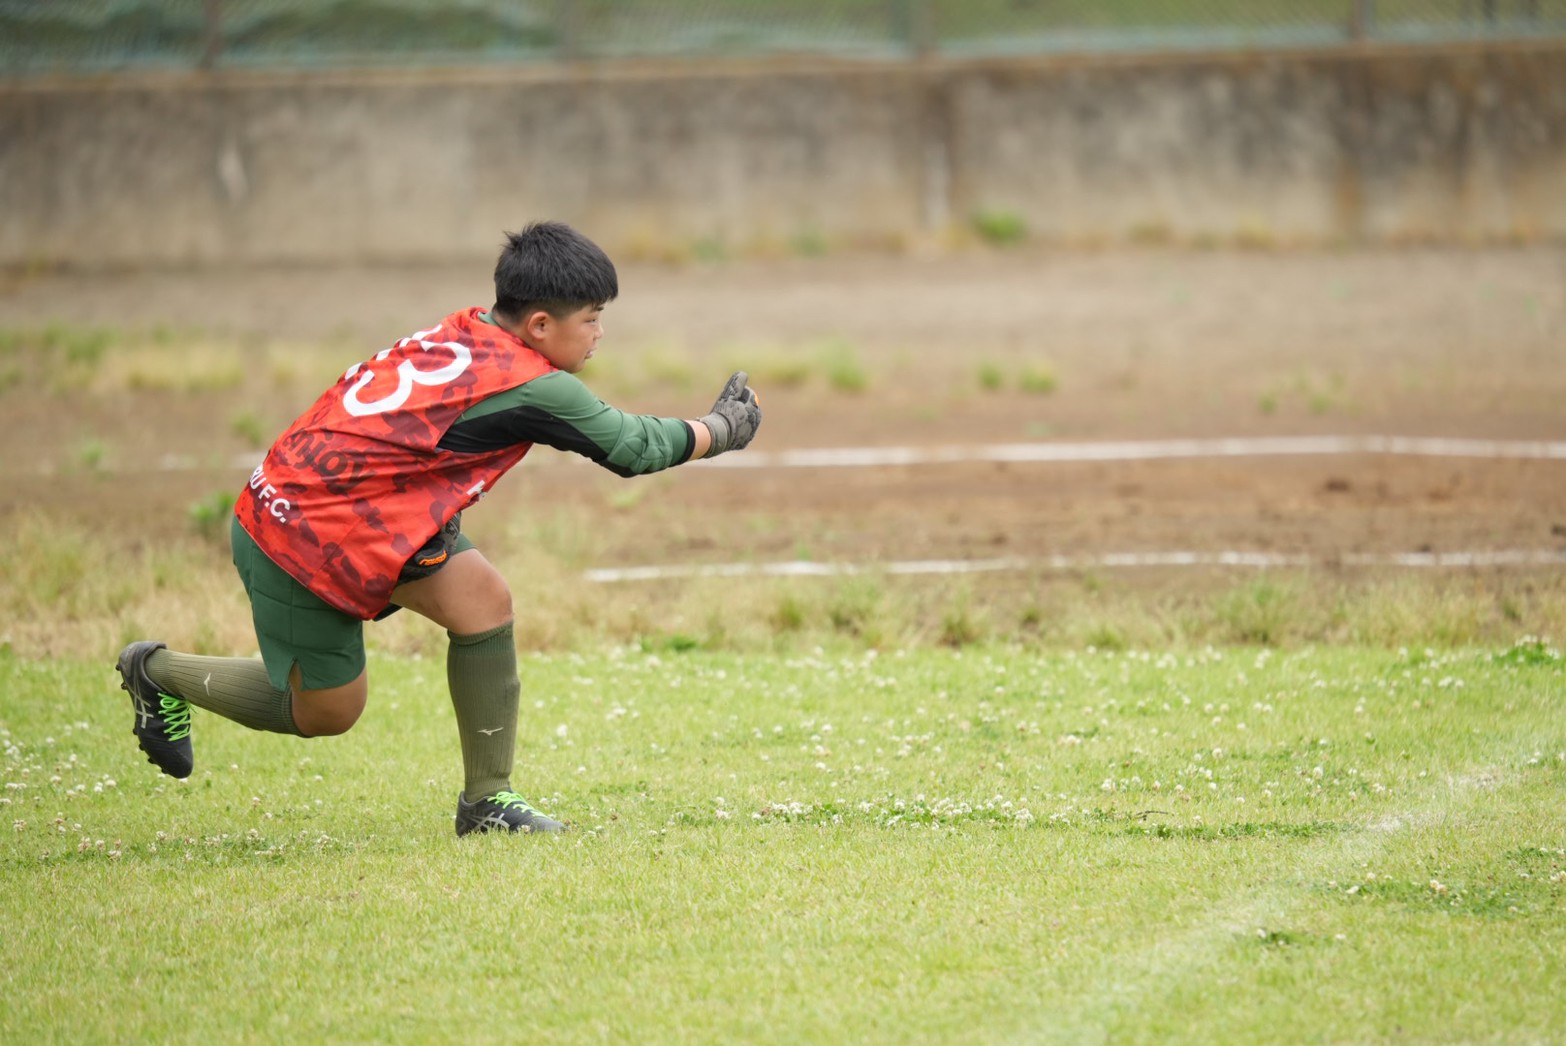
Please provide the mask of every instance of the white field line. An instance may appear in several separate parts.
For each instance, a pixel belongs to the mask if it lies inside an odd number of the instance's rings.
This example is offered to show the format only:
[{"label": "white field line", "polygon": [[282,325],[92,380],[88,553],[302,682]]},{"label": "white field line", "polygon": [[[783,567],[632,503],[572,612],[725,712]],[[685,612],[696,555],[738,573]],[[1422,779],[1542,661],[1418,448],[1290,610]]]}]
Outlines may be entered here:
[{"label": "white field line", "polygon": [[[1327,879],[1355,880],[1369,864],[1410,831],[1432,824],[1473,816],[1473,809],[1497,788],[1509,784],[1502,759],[1491,767],[1448,777],[1444,785],[1437,783],[1411,804],[1357,831],[1311,844],[1275,866],[1267,880],[1249,888],[1241,886],[1233,898],[1211,907],[1185,930],[1155,936],[1138,948],[1115,956],[1096,982],[1102,989],[1051,1014],[1045,1041],[1105,1042],[1120,1015],[1158,1005],[1160,1000],[1212,975],[1237,942],[1271,931],[1287,930],[1311,901],[1311,885]],[[1346,909],[1341,918],[1345,946],[1358,948],[1356,916]],[[1516,755],[1492,749],[1492,756]]]},{"label": "white field line", "polygon": [[1434,568],[1566,566],[1566,550],[1488,550],[1435,553],[1349,553],[1327,556],[1235,551],[1200,552],[1188,551],[1111,553],[1079,556],[1015,557],[975,560],[916,560],[861,564],[834,562],[788,561],[765,563],[677,564],[586,570],[583,577],[590,582],[607,583],[717,577],[834,577],[867,574],[912,575],[993,573],[1035,570],[1066,571],[1093,569],[1229,566],[1263,568],[1324,566]]},{"label": "white field line", "polygon": [[[1048,463],[1115,462],[1211,458],[1374,455],[1539,460],[1566,460],[1566,442],[1378,436],[1306,436],[1282,437],[1011,443],[965,445],[812,448],[769,452],[753,450],[694,463],[696,467],[754,469],[913,466],[961,463]],[[188,471],[215,466],[196,455],[169,453],[142,467],[111,469],[123,473]],[[249,473],[261,457],[254,452],[235,456],[219,466]],[[34,467],[37,473],[56,474],[65,467],[47,462]],[[562,453],[560,460],[582,463],[586,460]]]}]

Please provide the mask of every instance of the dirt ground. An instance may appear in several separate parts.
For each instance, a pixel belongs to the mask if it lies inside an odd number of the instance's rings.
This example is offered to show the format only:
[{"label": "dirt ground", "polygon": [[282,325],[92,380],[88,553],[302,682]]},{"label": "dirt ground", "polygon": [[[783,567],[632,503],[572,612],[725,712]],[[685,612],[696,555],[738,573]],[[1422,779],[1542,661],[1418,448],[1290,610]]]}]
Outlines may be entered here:
[{"label": "dirt ground", "polygon": [[[599,355],[582,377],[626,408],[691,417],[704,411],[731,366],[751,366],[767,412],[756,451],[855,446],[931,448],[1013,442],[1324,435],[1566,441],[1566,247],[1296,253],[999,251],[937,256],[754,260],[676,267],[624,266]],[[467,522],[480,541],[516,520],[583,506],[599,511],[590,534],[577,535],[581,563],[596,566],[808,559],[849,562],[1226,550],[1306,554],[1329,563],[1350,554],[1503,550],[1566,553],[1566,460],[1390,456],[1189,458],[1142,462],[935,464],[850,468],[722,468],[701,466],[628,482],[550,451],[537,452]],[[262,375],[202,395],[151,388],[39,395],[38,359],[14,352],[2,392],[0,517],[37,505],[107,527],[158,530],[183,523],[191,501],[244,479],[233,459],[252,451],[232,430],[235,413],[251,410],[273,431],[320,390]],[[240,368],[256,367],[280,344],[313,344],[326,374],[461,306],[489,303],[489,263],[422,268],[12,276],[0,282],[0,330],[25,330],[56,322],[134,332],[179,328],[234,345]],[[831,371],[847,361],[861,372],[863,388]],[[100,448],[94,468],[80,466],[84,441]],[[636,380],[661,366],[678,378]],[[192,467],[161,468],[168,454]]]}]

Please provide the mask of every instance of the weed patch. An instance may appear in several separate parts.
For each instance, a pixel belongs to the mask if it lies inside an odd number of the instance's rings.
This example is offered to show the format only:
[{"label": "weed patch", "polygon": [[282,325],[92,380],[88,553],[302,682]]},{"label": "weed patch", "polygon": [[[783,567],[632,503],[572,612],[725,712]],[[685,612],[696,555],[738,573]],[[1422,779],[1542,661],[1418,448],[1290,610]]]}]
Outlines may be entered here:
[{"label": "weed patch", "polygon": [[821,349],[821,369],[833,391],[857,395],[867,391],[870,384],[869,374],[856,349],[846,342],[830,342]]},{"label": "weed patch", "polygon": [[1335,822],[1241,822],[1218,825],[1175,825],[1161,824],[1124,826],[1125,834],[1157,839],[1173,839],[1207,841],[1219,841],[1255,838],[1270,839],[1309,839],[1338,834],[1354,830],[1351,825]]},{"label": "weed patch", "polygon": [[230,521],[236,501],[235,493],[226,490],[215,492],[189,506],[187,510],[187,516],[193,529],[206,541],[227,543],[230,529]]},{"label": "weed patch", "polygon": [[1024,243],[1028,237],[1028,231],[1026,223],[1022,216],[1013,211],[997,210],[980,210],[973,214],[971,222],[973,229],[984,243],[997,247],[1013,247]]}]

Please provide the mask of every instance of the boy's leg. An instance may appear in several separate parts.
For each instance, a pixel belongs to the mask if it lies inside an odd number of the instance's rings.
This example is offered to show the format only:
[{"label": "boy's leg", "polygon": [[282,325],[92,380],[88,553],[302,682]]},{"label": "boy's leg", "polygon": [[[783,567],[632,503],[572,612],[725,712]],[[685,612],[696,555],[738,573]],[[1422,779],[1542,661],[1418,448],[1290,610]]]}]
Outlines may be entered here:
[{"label": "boy's leg", "polygon": [[[236,521],[231,526],[232,557],[249,599],[262,663],[251,661],[242,670],[236,659],[204,659],[181,654],[182,661],[169,665],[176,685],[185,685],[192,703],[211,708],[203,699],[217,699],[208,685],[208,671],[247,673],[246,694],[233,693],[225,706],[212,709],[250,727],[311,737],[340,734],[352,727],[362,713],[368,695],[362,620],[331,606],[270,560]],[[246,698],[256,703],[252,711],[239,706]],[[270,686],[271,695],[262,696],[262,685]],[[199,697],[193,692],[198,683],[205,691]]]},{"label": "boy's leg", "polygon": [[172,651],[161,646],[145,655],[141,669],[162,694],[170,695],[252,729],[267,732],[301,735],[292,713],[293,695],[290,689],[277,690],[272,684],[263,661],[252,658],[202,656]]},{"label": "boy's leg", "polygon": [[212,657],[170,651],[160,642],[140,641],[125,648],[116,665],[122,676],[122,688],[131,693],[136,716],[133,731],[150,762],[169,775],[181,778],[189,776],[193,768],[189,705],[195,705],[254,730],[308,737],[341,734],[354,724],[366,703],[367,677],[364,672],[344,686],[308,690],[301,688],[299,667],[292,669],[291,685],[281,690],[274,687],[263,662],[254,658]]},{"label": "boy's leg", "polygon": [[130,692],[136,717],[133,731],[150,761],[172,777],[188,777],[193,767],[189,705],[194,704],[252,729],[302,736],[338,735],[353,725],[365,705],[367,690],[362,621],[329,606],[267,558],[236,522],[231,527],[234,563],[248,595],[262,659],[205,656],[169,651],[161,641],[139,641],[124,648],[116,664],[124,689]]},{"label": "boy's leg", "polygon": [[446,627],[450,640],[447,665],[448,683],[456,715],[464,766],[464,792],[458,799],[457,834],[492,830],[557,831],[564,826],[534,810],[511,788],[520,690],[509,589],[496,569],[474,548],[461,549],[434,575],[398,586],[392,601]]},{"label": "boy's leg", "polygon": [[149,761],[171,777],[187,778],[193,769],[190,705],[200,706],[253,729],[292,734],[300,734],[291,714],[292,693],[288,690],[277,691],[271,684],[263,663],[254,659],[205,657],[170,651],[161,641],[139,641],[126,646],[115,664],[122,678],[121,687],[131,694],[135,716],[133,731]]},{"label": "boy's leg", "polygon": [[367,698],[367,673],[362,670],[356,678],[340,686],[304,689],[298,664],[290,670],[289,685],[281,691],[273,686],[265,662],[253,658],[215,657],[174,652],[163,648],[150,652],[144,662],[146,674],[160,690],[254,730],[308,737],[342,734],[352,726],[362,712]]},{"label": "boy's leg", "polygon": [[464,795],[476,798],[512,791],[510,776],[513,768],[520,691],[513,625],[509,622],[499,627],[468,635],[448,632],[447,682],[458,722],[464,770]]}]

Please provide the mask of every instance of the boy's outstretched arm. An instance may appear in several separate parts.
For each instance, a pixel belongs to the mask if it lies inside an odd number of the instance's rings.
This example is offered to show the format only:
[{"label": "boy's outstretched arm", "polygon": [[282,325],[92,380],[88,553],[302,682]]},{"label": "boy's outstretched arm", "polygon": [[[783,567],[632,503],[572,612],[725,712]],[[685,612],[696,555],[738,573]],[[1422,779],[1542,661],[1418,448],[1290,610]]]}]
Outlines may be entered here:
[{"label": "boy's outstretched arm", "polygon": [[742,447],[753,439],[762,416],[754,391],[748,388],[744,371],[731,376],[708,414],[692,420],[626,413],[603,402],[574,376],[562,371],[543,376],[474,405],[449,429],[438,445],[441,449],[458,452],[481,452],[519,443],[535,443],[582,455],[620,476],[642,475]]}]

